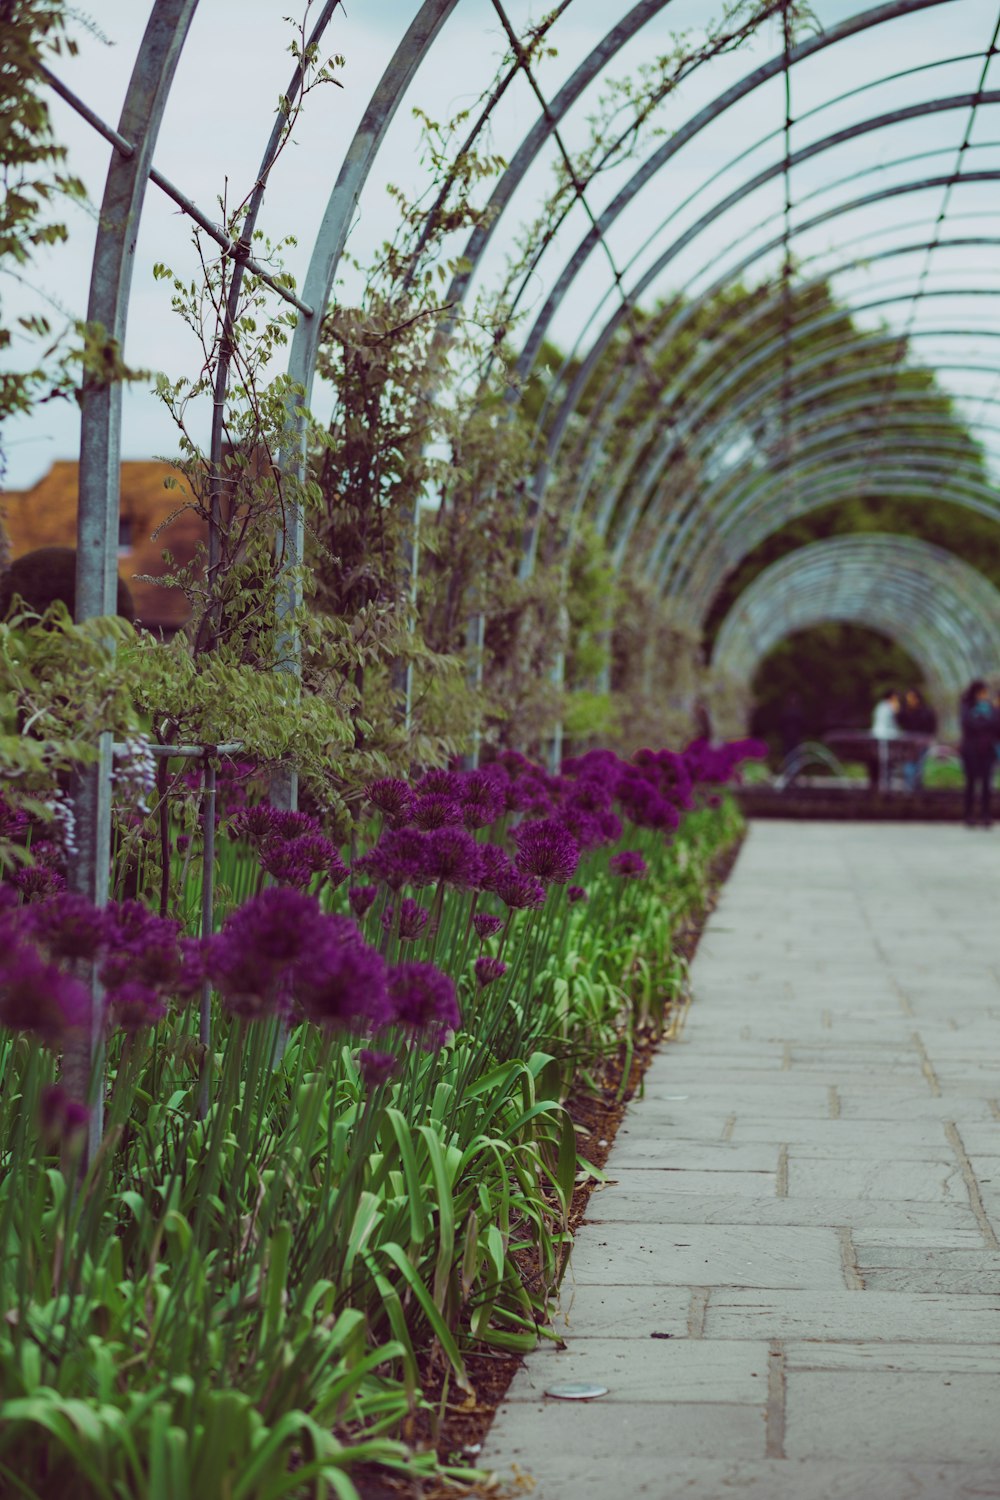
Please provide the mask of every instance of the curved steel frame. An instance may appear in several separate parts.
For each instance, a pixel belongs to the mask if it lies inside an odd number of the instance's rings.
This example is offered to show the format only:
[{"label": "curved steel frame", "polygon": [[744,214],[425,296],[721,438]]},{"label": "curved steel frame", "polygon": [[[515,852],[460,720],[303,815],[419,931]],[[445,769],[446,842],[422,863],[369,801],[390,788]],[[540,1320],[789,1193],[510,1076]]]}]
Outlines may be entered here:
[{"label": "curved steel frame", "polygon": [[791,633],[832,619],[865,625],[894,638],[924,669],[931,695],[943,717],[953,728],[958,695],[972,678],[993,672],[1000,657],[1000,593],[977,571],[947,551],[910,537],[874,533],[832,538],[802,548],[766,569],[743,593],[720,627],[712,657],[712,670],[721,676],[749,682],[768,653]]},{"label": "curved steel frame", "polygon": [[[520,350],[519,375],[527,376],[558,309],[567,305],[589,256],[603,246],[615,270],[613,288],[579,319],[580,335],[551,391],[534,483],[537,517],[529,536],[526,566],[532,566],[547,483],[597,372],[609,399],[603,421],[587,426],[576,447],[570,527],[600,482],[601,447],[651,372],[635,338],[634,310],[682,254],[753,193],[783,179],[785,208],[711,255],[657,323],[649,349],[661,356],[713,299],[770,256],[782,258],[781,287],[745,318],[722,326],[720,343],[681,362],[662,388],[650,389],[652,412],[619,459],[597,507],[597,527],[611,537],[619,564],[637,535],[649,542],[645,569],[673,594],[686,592],[698,612],[718,578],[718,556],[732,558],[803,499],[795,487],[810,478],[810,496],[842,494],[858,475],[848,461],[851,437],[866,440],[866,471],[880,486],[925,494],[933,472],[936,492],[995,516],[1000,508],[988,485],[964,486],[946,432],[937,444],[930,419],[907,455],[870,443],[871,424],[847,429],[848,414],[860,407],[843,396],[855,377],[812,378],[840,354],[860,352],[865,339],[832,340],[822,356],[796,364],[795,350],[837,316],[787,323],[790,283],[805,289],[872,262],[921,253],[925,263],[908,301],[949,294],[928,285],[930,255],[950,247],[996,249],[1000,235],[945,233],[945,223],[963,218],[950,204],[955,185],[993,186],[1000,171],[964,169],[977,110],[1000,104],[1000,91],[985,89],[985,63],[978,90],[915,100],[792,148],[791,131],[827,109],[908,77],[935,77],[941,66],[991,57],[995,46],[952,59],[935,58],[873,79],[784,121],[730,158],[675,207],[618,272],[606,238],[628,208],[703,132],[775,78],[794,78],[796,66],[855,38],[956,0],[889,0],[782,48],[692,115],[649,153],[601,213],[594,214],[585,200],[591,181],[574,182],[573,198],[511,290],[513,304],[520,304],[570,207],[584,202],[592,226],[557,270]],[[115,146],[101,213],[88,314],[122,344],[135,240],[147,180],[156,181],[212,234],[216,228],[153,167],[152,155],[169,87],[198,0],[154,0],[117,132],[62,91]],[[457,0],[424,0],[385,69],[345,155],[319,228],[300,297],[282,290],[300,311],[287,366],[293,391],[281,467],[296,479],[304,469],[304,412],[311,398],[321,327],[352,218],[387,131],[422,62],[457,6]],[[464,300],[521,184],[550,142],[563,149],[559,127],[627,44],[669,6],[669,0],[638,0],[587,55],[550,102],[545,100],[516,37],[500,81],[485,100],[466,144],[471,150],[517,71],[524,71],[540,103],[539,114],[494,185],[486,219],[470,237],[447,296],[457,304]],[[848,178],[828,177],[795,204],[790,187],[795,170],[889,127],[964,109],[969,120],[953,171],[890,184],[798,217],[802,205],[845,186]],[[113,607],[120,442],[120,386],[84,387],[77,612],[82,619]],[[755,403],[780,407],[788,439],[802,446],[763,477],[736,468],[712,481],[672,494],[666,468],[680,441],[701,452],[753,412]],[[871,249],[887,233],[909,233],[924,222],[871,230],[792,264],[792,244],[861,210],[939,189],[946,195],[936,219],[916,243]],[[86,805],[78,884],[99,899],[106,884],[107,796],[95,789],[93,806]],[[898,442],[907,425],[899,409],[914,393],[894,389],[898,365],[862,372],[886,383],[885,411],[894,409],[878,436]],[[272,130],[241,242],[224,247],[237,261],[234,296],[249,260],[247,242],[262,201],[276,136]],[[712,199],[643,269],[639,264],[656,240],[707,192]],[[789,393],[824,407],[826,432],[798,421]],[[302,556],[302,518],[292,506],[283,557],[292,566]],[[746,345],[756,320],[781,313],[782,334]],[[646,452],[665,405],[672,413],[668,431],[653,453]],[[908,300],[902,291],[846,310],[871,311]],[[337,9],[337,0],[326,0],[312,34],[318,41]],[[749,164],[771,142],[782,142],[777,159],[754,171]],[[720,377],[720,361],[737,335],[744,343],[733,366]],[[209,454],[217,470],[221,455],[221,422],[217,415]],[[600,367],[626,324],[633,332],[606,369]],[[216,390],[216,413],[224,403],[228,372],[223,359]],[[944,153],[934,149],[898,159],[896,169]],[[938,369],[995,372],[995,367],[945,362]],[[784,0],[761,0],[761,14],[785,14]],[[781,379],[768,378],[768,364],[781,356]],[[103,745],[103,769],[91,783],[106,781],[108,746]],[[571,0],[564,0],[545,25],[555,25]],[[935,330],[907,328],[908,337],[931,337]],[[945,337],[964,339],[974,331],[956,327]],[[823,464],[822,484],[808,469]],[[722,545],[738,531],[739,546]],[[605,315],[609,294],[618,304]],[[290,591],[286,611],[299,601]]]}]

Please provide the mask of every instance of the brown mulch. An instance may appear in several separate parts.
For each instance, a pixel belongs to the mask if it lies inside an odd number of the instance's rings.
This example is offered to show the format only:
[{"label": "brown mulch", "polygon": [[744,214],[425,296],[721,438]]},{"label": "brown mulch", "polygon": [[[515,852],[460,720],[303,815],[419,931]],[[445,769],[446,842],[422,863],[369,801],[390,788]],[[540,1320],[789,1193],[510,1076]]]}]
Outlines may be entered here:
[{"label": "brown mulch", "polygon": [[[662,1041],[668,1042],[678,1036],[688,1007],[686,998],[668,1015],[662,1039],[651,1029],[637,1037],[627,1086],[619,1099],[625,1056],[608,1059],[598,1074],[599,1093],[581,1087],[566,1101],[589,1163],[603,1169],[625,1112]],[[523,1361],[523,1356],[484,1349],[466,1353],[466,1369],[476,1396],[467,1399],[457,1388],[447,1402],[436,1442],[439,1459],[450,1466],[474,1468],[496,1412]],[[501,1492],[493,1485],[460,1486],[439,1480],[419,1481],[381,1469],[352,1474],[365,1500],[466,1500],[479,1496],[497,1500]],[[693,958],[705,924],[732,869],[743,841],[739,839],[715,861],[710,871],[710,889],[704,910],[691,917],[677,935],[677,950],[689,961]],[[570,1229],[575,1232],[584,1219],[589,1199],[597,1184],[592,1177],[577,1186],[571,1206]],[[427,1371],[423,1390],[427,1399],[440,1408],[442,1389],[440,1372]],[[429,1443],[432,1434],[418,1425],[408,1437],[412,1441]],[[535,1269],[526,1258],[523,1270],[529,1277]],[[510,1497],[509,1485],[502,1493]]]}]

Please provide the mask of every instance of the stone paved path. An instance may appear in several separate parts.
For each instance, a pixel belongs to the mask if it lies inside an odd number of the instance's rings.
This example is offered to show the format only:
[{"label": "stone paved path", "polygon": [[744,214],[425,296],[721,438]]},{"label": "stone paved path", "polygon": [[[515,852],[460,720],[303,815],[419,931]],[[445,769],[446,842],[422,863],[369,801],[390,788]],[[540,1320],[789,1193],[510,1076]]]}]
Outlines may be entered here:
[{"label": "stone paved path", "polygon": [[[646,1097],[629,1111],[607,1166],[613,1182],[593,1195],[564,1289],[561,1350],[547,1348],[527,1361],[498,1416],[482,1459],[507,1479],[514,1468],[535,1478],[534,1500],[716,1500],[734,1493],[746,1500],[939,1500],[1000,1495],[1000,833],[939,826],[762,823],[754,826],[693,965],[694,1003],[682,1041],[661,1053],[647,1076]],[[565,1381],[599,1382],[611,1392],[592,1404],[546,1400],[546,1386]]]}]

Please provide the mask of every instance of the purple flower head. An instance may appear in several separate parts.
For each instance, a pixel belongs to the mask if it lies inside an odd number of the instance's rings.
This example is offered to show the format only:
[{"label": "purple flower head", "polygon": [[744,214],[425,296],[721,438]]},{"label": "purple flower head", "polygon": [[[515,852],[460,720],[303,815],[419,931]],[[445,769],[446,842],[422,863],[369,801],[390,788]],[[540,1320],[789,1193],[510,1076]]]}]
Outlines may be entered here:
[{"label": "purple flower head", "polygon": [[357,1057],[362,1078],[369,1089],[377,1088],[390,1080],[396,1071],[398,1059],[393,1053],[366,1049],[361,1049]]},{"label": "purple flower head", "polygon": [[514,868],[509,856],[500,846],[488,843],[478,845],[480,860],[480,869],[478,881],[479,888],[484,891],[495,891],[498,882],[514,873]]},{"label": "purple flower head", "polygon": [[717,794],[711,794],[707,799],[707,805],[709,808],[716,809],[722,805],[722,798]]},{"label": "purple flower head", "polygon": [[621,821],[613,811],[607,810],[597,815],[597,820],[600,826],[604,842],[611,844],[617,843],[623,832],[623,826]]},{"label": "purple flower head", "polygon": [[456,1030],[461,1023],[454,985],[450,978],[429,962],[408,962],[394,967],[389,973],[389,994],[397,1021],[420,1035],[426,1045],[433,1049],[442,1045],[448,1032]]},{"label": "purple flower head", "polygon": [[310,885],[315,869],[307,855],[299,852],[299,844],[306,844],[307,840],[284,840],[272,839],[265,844],[260,854],[262,868],[280,884],[302,889]]},{"label": "purple flower head", "polygon": [[592,813],[576,808],[568,808],[563,815],[563,821],[582,851],[592,850],[606,841],[600,819]]},{"label": "purple flower head", "polygon": [[417,782],[416,789],[421,796],[434,795],[442,796],[457,803],[461,798],[462,776],[458,773],[442,769],[435,769],[428,772]]},{"label": "purple flower head", "polygon": [[568,904],[572,905],[589,900],[589,895],[585,887],[577,885],[569,885],[566,889],[566,895]]},{"label": "purple flower head", "polygon": [[253,1016],[282,1002],[287,996],[291,968],[299,954],[310,954],[319,946],[322,918],[316,898],[286,887],[272,887],[251,898],[228,917],[220,932],[207,941],[206,970],[228,1006],[238,1014]]},{"label": "purple flower head", "polygon": [[52,959],[91,961],[95,959],[104,942],[105,924],[103,911],[90,903],[84,896],[72,892],[62,891],[48,901],[35,905],[32,909],[28,925],[33,936]]},{"label": "purple flower head", "polygon": [[537,817],[545,818],[556,812],[556,802],[547,783],[549,779],[541,772],[536,775],[525,775],[512,785],[510,800],[513,809],[527,813]]},{"label": "purple flower head", "polygon": [[566,883],[575,872],[580,858],[579,845],[564,824],[552,818],[522,824],[513,831],[517,847],[515,866],[524,875],[533,876],[545,882]]},{"label": "purple flower head", "polygon": [[462,791],[462,820],[467,828],[474,829],[488,827],[506,811],[506,780],[498,772],[476,771],[466,775]]},{"label": "purple flower head", "polygon": [[41,865],[51,869],[62,869],[64,863],[65,855],[61,845],[50,839],[34,839],[31,845],[31,852],[36,865]]},{"label": "purple flower head", "polygon": [[457,824],[462,820],[462,810],[458,802],[445,796],[433,793],[415,798],[410,811],[410,821],[419,828],[427,831]]},{"label": "purple flower head", "polygon": [[348,900],[352,910],[359,919],[363,918],[371,908],[377,896],[377,887],[373,885],[351,886],[348,892]]},{"label": "purple flower head", "polygon": [[568,758],[562,762],[562,773],[575,777],[580,781],[590,781],[612,785],[621,767],[621,763],[614,751],[594,749],[587,752],[581,757]]},{"label": "purple flower head", "polygon": [[5,947],[0,957],[0,1026],[8,1030],[30,1032],[49,1044],[58,1044],[69,1031],[86,1027],[90,1015],[90,996],[88,990],[77,980],[53,964],[47,963],[35,949],[22,944]]},{"label": "purple flower head", "polygon": [[473,918],[473,925],[477,934],[481,939],[485,939],[498,933],[505,925],[503,919],[494,915],[483,913],[478,913]]},{"label": "purple flower head", "polygon": [[273,836],[277,833],[275,809],[264,803],[243,808],[230,819],[227,830],[231,837],[252,842],[258,842]]},{"label": "purple flower head", "polygon": [[175,841],[175,846],[178,854],[183,855],[186,853],[191,843],[191,839],[189,835],[183,834],[179,834]]},{"label": "purple flower head", "polygon": [[655,831],[670,832],[678,827],[680,820],[680,813],[674,803],[656,795],[651,801],[646,810],[643,826]]},{"label": "purple flower head", "polygon": [[[418,904],[413,898],[407,897],[401,902],[398,935],[401,940],[408,941],[415,940],[422,936],[428,924],[430,913],[428,909]],[[394,908],[390,905],[382,915],[382,925],[385,932],[390,932],[393,924]]]},{"label": "purple flower head", "polygon": [[123,1031],[133,1033],[155,1024],[166,1016],[166,1005],[154,987],[134,980],[128,980],[118,986],[107,990],[106,999],[114,1024]]},{"label": "purple flower head", "polygon": [[11,840],[21,837],[27,829],[29,821],[28,816],[22,808],[11,802],[4,794],[0,792],[0,838]]},{"label": "purple flower head", "polygon": [[622,851],[612,856],[609,862],[609,869],[613,875],[625,878],[637,879],[645,877],[648,872],[648,867],[644,858],[638,851]]},{"label": "purple flower head", "polygon": [[310,815],[296,810],[272,809],[272,828],[273,836],[289,840],[294,840],[315,835],[321,835],[321,829],[318,820]]},{"label": "purple flower head", "polygon": [[591,776],[577,780],[567,800],[567,807],[573,809],[593,814],[599,814],[609,807],[613,797],[615,781],[610,777],[601,779]]},{"label": "purple flower head", "polygon": [[12,877],[12,884],[20,893],[26,905],[46,901],[65,889],[65,879],[60,873],[43,864],[19,868]]},{"label": "purple flower head", "polygon": [[385,960],[375,949],[365,944],[358,930],[350,920],[342,917],[323,918],[319,943],[295,965],[294,992],[306,1016],[320,1026],[347,1029],[362,1027],[376,1029],[390,1021],[393,1013],[388,1003]]},{"label": "purple flower head", "polygon": [[511,869],[510,873],[500,878],[494,887],[495,893],[502,902],[511,909],[537,909],[544,905],[546,897],[545,887],[535,878],[520,874],[516,869]]},{"label": "purple flower head", "polygon": [[53,1146],[70,1142],[87,1128],[88,1112],[84,1104],[71,1098],[61,1085],[50,1085],[43,1090],[39,1102],[39,1122],[43,1136]]},{"label": "purple flower head", "polygon": [[500,959],[489,955],[476,958],[474,966],[476,980],[479,987],[483,988],[503,976],[507,970],[507,964]]},{"label": "purple flower head", "polygon": [[439,828],[428,836],[429,847],[427,868],[433,880],[446,883],[461,889],[473,888],[479,881],[483,866],[479,845],[471,834],[460,828]]},{"label": "purple flower head", "polygon": [[108,989],[115,989],[130,981],[156,988],[171,988],[177,981],[182,966],[179,947],[180,923],[154,914],[138,901],[127,901],[120,903],[110,903],[105,910],[104,931],[107,951],[100,972],[101,981]]},{"label": "purple flower head", "polygon": [[369,802],[382,813],[392,823],[403,821],[408,816],[412,801],[412,794],[405,781],[397,778],[384,778],[372,782],[365,789],[365,794]]},{"label": "purple flower head", "polygon": [[431,835],[418,830],[405,828],[386,830],[372,850],[355,864],[354,869],[371,875],[396,891],[406,884],[420,889],[433,879],[428,867],[430,842]]},{"label": "purple flower head", "polygon": [[511,777],[515,777],[532,767],[531,762],[520,752],[512,749],[508,749],[501,752],[498,758],[497,764],[507,771]]},{"label": "purple flower head", "polygon": [[180,968],[172,990],[179,999],[190,999],[199,992],[207,976],[208,944],[200,938],[182,937],[179,944],[180,952]]}]

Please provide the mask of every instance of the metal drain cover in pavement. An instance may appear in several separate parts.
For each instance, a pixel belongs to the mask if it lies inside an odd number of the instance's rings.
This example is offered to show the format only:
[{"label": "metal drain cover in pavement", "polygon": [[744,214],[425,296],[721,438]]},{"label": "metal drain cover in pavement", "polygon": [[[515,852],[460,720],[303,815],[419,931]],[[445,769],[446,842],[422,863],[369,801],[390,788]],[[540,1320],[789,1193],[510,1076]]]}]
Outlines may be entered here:
[{"label": "metal drain cover in pavement", "polygon": [[586,1383],[566,1383],[555,1385],[545,1390],[545,1396],[556,1399],[573,1400],[588,1400],[608,1395],[608,1387]]}]

